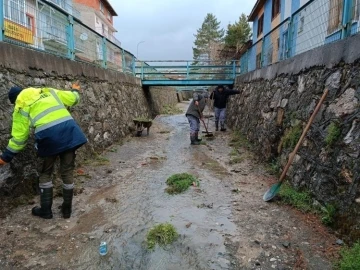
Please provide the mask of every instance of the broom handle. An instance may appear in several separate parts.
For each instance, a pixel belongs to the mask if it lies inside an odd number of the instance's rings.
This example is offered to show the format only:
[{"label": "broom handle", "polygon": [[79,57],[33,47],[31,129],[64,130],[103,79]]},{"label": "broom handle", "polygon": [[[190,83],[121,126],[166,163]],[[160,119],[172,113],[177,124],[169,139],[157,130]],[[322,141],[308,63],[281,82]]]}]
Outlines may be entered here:
[{"label": "broom handle", "polygon": [[305,138],[306,134],[310,127],[316,115],[320,109],[320,108],[328,93],[328,89],[325,89],[325,90],[313,113],[312,114],[304,130],[303,131],[301,136],[297,144],[296,145],[294,150],[290,155],[288,162],[285,167],[280,177],[279,182],[283,182],[283,181],[285,178],[287,172],[296,154],[302,143],[304,138]]}]

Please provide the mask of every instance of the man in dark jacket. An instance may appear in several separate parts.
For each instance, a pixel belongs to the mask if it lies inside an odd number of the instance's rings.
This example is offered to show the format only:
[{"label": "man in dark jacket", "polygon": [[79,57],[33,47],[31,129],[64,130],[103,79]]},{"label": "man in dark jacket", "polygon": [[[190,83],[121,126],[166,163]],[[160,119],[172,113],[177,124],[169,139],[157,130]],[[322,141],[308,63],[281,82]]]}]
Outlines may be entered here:
[{"label": "man in dark jacket", "polygon": [[220,131],[226,131],[225,125],[226,111],[226,106],[228,98],[231,95],[239,94],[241,92],[238,90],[232,90],[227,88],[225,89],[223,85],[219,85],[210,95],[210,99],[214,100],[215,116],[215,121],[216,131],[218,131],[219,127],[219,120],[220,122],[221,127]]},{"label": "man in dark jacket", "polygon": [[63,183],[63,197],[62,212],[63,218],[67,218],[71,217],[74,182],[73,172],[75,164],[75,151],[88,141],[82,131],[70,114],[66,107],[70,107],[76,105],[79,101],[80,97],[79,93],[80,87],[78,83],[72,85],[72,91],[65,91],[49,88],[29,88],[23,89],[19,87],[12,87],[8,94],[10,102],[15,105],[13,114],[12,135],[7,147],[0,156],[0,166],[12,161],[16,154],[25,148],[29,135],[30,127],[34,128],[36,143],[36,148],[39,156],[43,158],[43,162],[42,169],[39,180],[40,193],[40,207],[35,207],[31,210],[33,215],[46,219],[51,219],[53,216],[52,212],[53,192],[52,174],[57,157],[60,157],[60,172]]},{"label": "man in dark jacket", "polygon": [[190,137],[191,145],[199,145],[201,140],[198,136],[200,128],[200,120],[203,116],[202,117],[202,113],[206,105],[206,102],[209,96],[207,92],[202,93],[198,93],[194,92],[193,99],[190,104],[186,112],[186,116],[189,122],[190,126]]}]

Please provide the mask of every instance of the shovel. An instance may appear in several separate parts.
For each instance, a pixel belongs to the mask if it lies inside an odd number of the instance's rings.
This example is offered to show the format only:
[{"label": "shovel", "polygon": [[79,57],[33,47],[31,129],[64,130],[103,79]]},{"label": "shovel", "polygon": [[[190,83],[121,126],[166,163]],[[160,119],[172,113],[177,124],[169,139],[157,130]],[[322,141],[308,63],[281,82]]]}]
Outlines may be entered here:
[{"label": "shovel", "polygon": [[204,126],[206,131],[205,134],[206,134],[205,137],[213,137],[214,135],[213,133],[208,131],[207,127],[203,119],[203,116],[198,106],[198,111],[200,115],[200,119],[202,122]]},{"label": "shovel", "polygon": [[263,199],[265,202],[269,201],[274,198],[279,191],[281,186],[285,179],[286,175],[287,172],[292,162],[306,135],[306,134],[310,127],[314,119],[320,108],[328,93],[328,89],[325,89],[323,94],[315,109],[310,118],[305,128],[302,133],[301,137],[296,145],[294,150],[290,155],[289,159],[280,177],[279,182],[271,186],[269,190],[263,195]]}]

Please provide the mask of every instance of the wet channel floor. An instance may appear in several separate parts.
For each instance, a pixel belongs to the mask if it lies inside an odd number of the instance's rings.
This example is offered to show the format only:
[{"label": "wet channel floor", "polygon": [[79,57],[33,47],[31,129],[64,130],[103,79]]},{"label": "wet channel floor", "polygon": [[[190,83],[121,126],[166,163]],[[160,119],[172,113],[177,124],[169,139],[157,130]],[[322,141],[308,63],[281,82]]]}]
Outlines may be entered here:
[{"label": "wet channel floor", "polygon": [[[245,160],[231,167],[228,163],[231,149],[228,145],[229,133],[217,133],[214,141],[206,141],[206,145],[190,146],[188,135],[188,123],[184,115],[157,117],[148,137],[133,138],[121,146],[115,146],[104,156],[110,161],[102,166],[85,166],[86,177],[78,177],[84,188],[84,192],[75,197],[73,214],[70,220],[63,220],[56,209],[61,203],[60,197],[55,200],[53,208],[55,219],[43,221],[30,215],[31,206],[20,207],[6,219],[1,221],[0,229],[5,233],[0,236],[0,269],[152,269],[160,270],[195,269],[332,269],[331,262],[327,252],[335,241],[318,222],[305,220],[299,213],[289,208],[273,204],[264,203],[261,198],[268,184],[265,180],[268,176],[244,151]],[[175,226],[180,236],[175,243],[164,248],[157,247],[154,251],[148,251],[145,246],[145,237],[150,227],[167,221]],[[194,174],[200,181],[200,187],[192,187],[183,194],[169,195],[165,191],[167,178],[173,174],[183,172]],[[102,257],[98,254],[99,241],[108,241],[109,254]]]},{"label": "wet channel floor", "polygon": [[[130,187],[127,182],[120,183],[117,189],[123,191],[115,197],[122,205],[112,217],[112,224],[121,229],[118,233],[106,235],[103,239],[109,242],[111,253],[96,265],[91,258],[96,255],[93,251],[89,251],[89,264],[83,269],[112,267],[118,269],[228,269],[230,264],[224,243],[226,234],[235,234],[236,226],[231,220],[231,202],[222,186],[221,181],[205,169],[198,169],[196,157],[202,146],[196,147],[190,147],[188,139],[188,123],[183,115],[175,116],[158,118],[159,122],[165,124],[171,131],[167,140],[159,145],[152,144],[146,151],[148,144],[146,138],[141,141],[141,146],[136,146],[140,151],[144,147],[143,153],[130,153],[127,148],[133,148],[132,143],[120,148],[116,154],[112,154],[112,160],[128,158],[134,155],[144,155],[144,159],[156,160],[158,162],[143,163],[127,181],[133,183]],[[153,251],[147,251],[143,244],[147,231],[156,224],[168,222],[174,225],[181,236],[174,244],[165,248],[157,248]],[[176,195],[169,195],[164,192],[166,179],[174,173],[190,172],[200,178],[200,187],[193,187],[185,193]],[[223,200],[217,200],[220,196]],[[136,144],[140,141],[132,142]]]}]

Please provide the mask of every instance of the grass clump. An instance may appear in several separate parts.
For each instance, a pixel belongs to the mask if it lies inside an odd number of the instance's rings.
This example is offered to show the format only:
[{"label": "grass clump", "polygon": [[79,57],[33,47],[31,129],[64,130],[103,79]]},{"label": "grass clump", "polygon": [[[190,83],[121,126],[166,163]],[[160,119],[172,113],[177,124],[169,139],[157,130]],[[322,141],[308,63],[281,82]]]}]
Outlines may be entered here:
[{"label": "grass clump", "polygon": [[291,205],[300,210],[306,212],[308,212],[312,210],[312,199],[310,193],[306,192],[307,191],[301,192],[297,191],[288,184],[286,183],[281,186],[281,188],[279,194],[283,202],[287,204]]},{"label": "grass clump", "polygon": [[297,191],[287,183],[284,183],[281,187],[279,194],[283,202],[292,206],[304,212],[309,212],[320,215],[321,221],[324,225],[330,226],[333,225],[337,211],[337,207],[332,204],[327,204],[323,206],[318,203],[316,204],[313,203],[313,200],[309,192],[303,191],[301,192]]},{"label": "grass clump", "polygon": [[336,268],[340,270],[351,270],[360,269],[360,242],[356,242],[351,248],[347,247],[342,248],[340,252],[341,258],[339,262],[338,261],[337,266]]},{"label": "grass clump", "polygon": [[321,212],[321,220],[323,224],[329,226],[334,224],[335,218],[335,217],[337,210],[335,206],[331,204],[326,204],[324,208],[323,206],[320,210]]},{"label": "grass clump", "polygon": [[172,224],[167,223],[163,223],[155,226],[147,233],[146,239],[147,247],[149,250],[153,250],[157,244],[160,246],[165,246],[175,241],[178,237],[179,236],[175,228]]},{"label": "grass clump", "polygon": [[280,174],[281,165],[279,159],[277,158],[273,159],[272,159],[270,163],[266,166],[267,171],[271,174],[274,175],[279,176]]},{"label": "grass clump", "polygon": [[339,139],[341,132],[340,126],[339,123],[335,122],[332,122],[328,127],[327,131],[329,132],[325,138],[325,142],[328,147],[330,147]]},{"label": "grass clump", "polygon": [[175,105],[164,105],[161,110],[160,112],[161,114],[170,115],[181,114],[184,112]]},{"label": "grass clump", "polygon": [[186,173],[181,173],[179,174],[175,174],[169,177],[166,182],[167,183],[169,187],[166,188],[166,192],[170,194],[177,194],[181,193],[185,191],[195,182],[197,187],[199,182],[197,178],[194,176],[190,174]]},{"label": "grass clump", "polygon": [[294,148],[296,145],[301,136],[302,132],[302,127],[300,123],[290,128],[285,134],[282,138],[282,146],[286,149],[290,148]]}]

